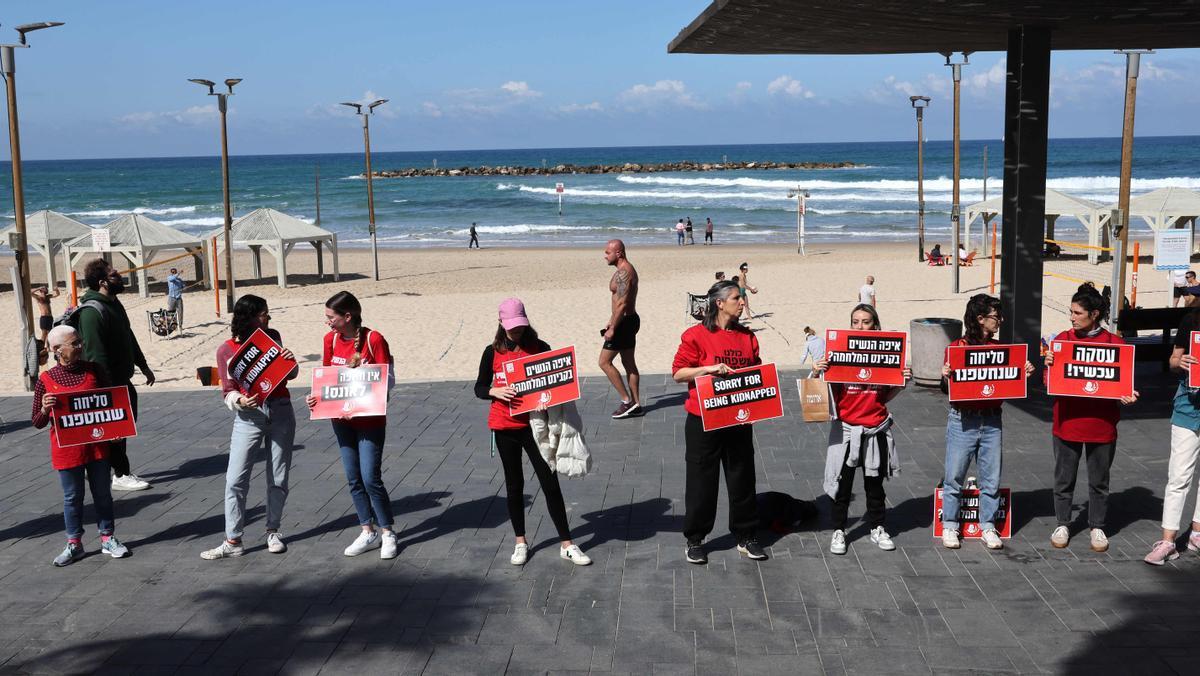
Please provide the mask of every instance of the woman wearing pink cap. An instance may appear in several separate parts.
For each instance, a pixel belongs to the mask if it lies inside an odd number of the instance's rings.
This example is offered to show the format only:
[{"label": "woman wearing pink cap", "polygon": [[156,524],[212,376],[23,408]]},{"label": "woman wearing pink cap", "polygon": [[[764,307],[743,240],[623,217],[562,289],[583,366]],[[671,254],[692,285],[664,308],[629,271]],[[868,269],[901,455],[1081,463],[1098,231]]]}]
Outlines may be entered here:
[{"label": "woman wearing pink cap", "polygon": [[523,302],[511,297],[499,305],[499,325],[493,340],[483,352],[474,389],[477,398],[491,401],[487,423],[493,435],[493,448],[501,457],[506,486],[508,512],[516,537],[515,550],[509,561],[514,565],[522,565],[528,560],[528,547],[525,536],[524,509],[524,476],[521,459],[522,450],[527,455],[538,479],[546,505],[561,541],[560,557],[577,565],[588,565],[592,561],[571,540],[563,498],[557,476],[542,457],[531,431],[527,414],[510,415],[509,404],[516,396],[515,390],[508,385],[502,366],[505,362],[551,350],[550,346],[540,339],[527,318]]}]

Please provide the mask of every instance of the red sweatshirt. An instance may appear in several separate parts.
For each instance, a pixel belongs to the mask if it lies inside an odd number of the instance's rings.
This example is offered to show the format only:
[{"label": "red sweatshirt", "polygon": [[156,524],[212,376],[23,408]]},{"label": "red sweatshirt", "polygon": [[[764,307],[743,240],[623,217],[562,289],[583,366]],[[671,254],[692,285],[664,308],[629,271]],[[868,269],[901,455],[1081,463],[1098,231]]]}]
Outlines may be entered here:
[{"label": "red sweatshirt", "polygon": [[[1118,400],[1060,396],[1055,398],[1053,406],[1053,435],[1065,441],[1089,443],[1108,443],[1115,442],[1117,437],[1117,425],[1120,419],[1120,404]],[[1093,337],[1080,337],[1073,331],[1065,331],[1057,335],[1054,340],[1116,344],[1125,344],[1124,340],[1102,328],[1100,333]]]},{"label": "red sweatshirt", "polygon": [[[760,364],[759,343],[753,333],[744,327],[737,325],[729,329],[718,329],[710,331],[700,323],[683,332],[671,369],[672,374],[683,368],[714,365],[720,363],[728,364],[732,369],[739,369]],[[701,416],[701,411],[696,387],[694,381],[688,383],[688,397],[685,403],[685,410],[692,415]]]},{"label": "red sweatshirt", "polygon": [[[67,392],[87,390],[107,386],[107,379],[102,370],[94,363],[80,360],[67,367],[57,365],[41,374],[35,384],[32,420],[34,427],[40,429],[51,423],[51,415],[42,412],[41,403],[45,394],[61,394]],[[66,447],[59,447],[56,434],[49,434],[52,466],[55,470],[70,469],[108,458],[109,442]]]},{"label": "red sweatshirt", "polygon": [[[354,353],[354,339],[346,340],[333,330],[325,335],[322,365],[327,366],[347,366],[351,363]],[[387,341],[379,332],[367,329],[367,337],[361,349],[361,364],[377,364],[394,366]],[[386,426],[386,416],[364,416],[352,418],[345,422],[356,429],[372,429]]]},{"label": "red sweatshirt", "polygon": [[[975,400],[973,401],[964,401],[954,402],[950,404],[953,407],[962,410],[989,410],[1001,408],[1004,400]],[[945,352],[944,363],[949,363],[949,347],[966,346],[974,345],[964,337],[951,342]],[[999,344],[999,340],[989,339],[984,344]],[[1024,370],[1024,364],[1021,364],[1022,373]]]}]

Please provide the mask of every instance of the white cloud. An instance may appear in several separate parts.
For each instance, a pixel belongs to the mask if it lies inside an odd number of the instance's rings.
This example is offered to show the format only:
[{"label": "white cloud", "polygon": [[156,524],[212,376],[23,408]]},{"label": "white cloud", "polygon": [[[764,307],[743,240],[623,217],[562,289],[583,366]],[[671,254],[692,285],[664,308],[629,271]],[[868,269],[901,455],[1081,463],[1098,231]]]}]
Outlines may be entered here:
[{"label": "white cloud", "polygon": [[599,112],[603,110],[602,106],[598,101],[594,101],[586,104],[572,103],[560,106],[556,108],[556,112],[568,114],[591,112]]},{"label": "white cloud", "polygon": [[142,111],[129,113],[116,118],[116,122],[121,125],[140,128],[146,131],[157,132],[168,126],[194,126],[212,123],[217,117],[218,113],[217,106],[213,104],[198,106],[192,106],[184,109],[171,111]]},{"label": "white cloud", "polygon": [[421,104],[422,110],[427,116],[437,118],[442,117],[443,113],[439,106],[434,103],[429,101],[426,101]]},{"label": "white cloud", "polygon": [[767,86],[767,93],[770,95],[784,95],[793,98],[801,98],[810,99],[814,97],[814,93],[806,88],[798,81],[786,75],[782,75],[772,81]]},{"label": "white cloud", "polygon": [[696,109],[705,109],[707,105],[696,99],[694,95],[686,89],[685,83],[678,80],[659,80],[652,85],[638,84],[620,93],[617,98],[629,110],[647,110],[677,107]]},{"label": "white cloud", "polygon": [[537,98],[542,96],[541,92],[531,89],[526,81],[508,81],[501,85],[501,89],[518,98]]},{"label": "white cloud", "polygon": [[744,91],[748,90],[752,87],[752,83],[748,81],[739,81],[735,86],[736,91]]}]

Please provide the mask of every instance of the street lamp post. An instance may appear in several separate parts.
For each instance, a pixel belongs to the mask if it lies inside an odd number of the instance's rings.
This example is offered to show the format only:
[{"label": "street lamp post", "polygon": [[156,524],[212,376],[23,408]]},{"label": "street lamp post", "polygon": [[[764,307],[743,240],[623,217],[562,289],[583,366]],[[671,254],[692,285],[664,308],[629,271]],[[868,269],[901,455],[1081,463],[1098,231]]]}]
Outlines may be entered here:
[{"label": "street lamp post", "polygon": [[344,102],[341,104],[355,109],[357,115],[362,116],[365,154],[366,176],[368,199],[369,233],[371,241],[374,280],[380,280],[377,247],[377,240],[373,193],[373,178],[372,174],[369,129],[369,119],[375,108],[382,105],[388,101],[387,99],[379,99],[366,105],[367,111],[363,111],[364,104]]},{"label": "street lamp post", "polygon": [[215,82],[208,80],[195,78],[188,80],[208,88],[208,94],[217,97],[220,116],[222,181],[224,220],[225,272],[227,291],[227,306],[231,312],[234,304],[235,285],[233,272],[231,238],[232,216],[230,195],[227,132],[227,98],[233,95],[233,87],[243,80],[239,78],[231,78],[224,80],[228,92],[214,92]]},{"label": "street lamp post", "polygon": [[960,208],[960,98],[961,66],[969,64],[969,52],[963,51],[961,62],[952,62],[952,53],[943,53],[946,59],[946,65],[952,69],[953,87],[953,178],[951,215],[953,232],[953,292],[957,294],[960,290],[960,258],[959,254],[961,213]]},{"label": "street lamp post", "polygon": [[806,199],[810,196],[810,192],[797,185],[797,188],[788,192],[788,198],[797,198],[797,239],[798,245],[797,252],[802,255],[806,255],[804,249],[805,231]]},{"label": "street lamp post", "polygon": [[[19,33],[19,44],[0,44],[0,71],[5,79],[10,142],[15,230],[11,241],[20,280],[20,305],[24,310],[23,322],[30,334],[34,329],[32,308],[30,272],[27,251],[26,224],[23,190],[22,164],[20,147],[18,109],[16,100],[15,69],[15,49],[28,47],[26,36],[29,32],[63,25],[62,22],[41,22],[17,26],[15,30]],[[29,340],[27,334],[23,340]]]},{"label": "street lamp post", "polygon": [[917,126],[918,172],[918,261],[922,263],[925,259],[924,244],[924,216],[925,204],[923,194],[923,111],[929,104],[931,99],[926,96],[915,95],[910,97],[910,102],[916,113]]},{"label": "street lamp post", "polygon": [[1152,54],[1153,50],[1118,50],[1114,53],[1126,55],[1126,77],[1118,200],[1117,209],[1118,215],[1116,219],[1112,219],[1115,229],[1114,233],[1119,240],[1116,282],[1111,302],[1113,315],[1117,320],[1118,328],[1120,313],[1124,306],[1125,281],[1127,261],[1129,222],[1129,204],[1130,200],[1134,123],[1137,83],[1141,54]]}]

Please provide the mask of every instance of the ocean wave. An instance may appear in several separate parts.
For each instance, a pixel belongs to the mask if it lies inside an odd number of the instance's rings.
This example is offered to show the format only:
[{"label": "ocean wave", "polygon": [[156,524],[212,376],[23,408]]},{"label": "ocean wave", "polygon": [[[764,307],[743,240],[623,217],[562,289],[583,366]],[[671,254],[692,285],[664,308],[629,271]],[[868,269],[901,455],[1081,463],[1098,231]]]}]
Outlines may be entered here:
[{"label": "ocean wave", "polygon": [[[596,189],[566,188],[561,194],[565,196],[643,199],[661,199],[710,200],[733,199],[789,200],[785,193],[714,193],[671,191],[643,191]],[[514,188],[521,192],[554,196],[558,194],[556,189],[536,186],[518,185]],[[498,184],[497,189],[508,190],[514,187],[509,184]]]},{"label": "ocean wave", "polygon": [[210,227],[224,225],[224,220],[223,216],[216,216],[214,217],[206,217],[163,220],[158,222],[171,227],[186,226],[199,227]]},{"label": "ocean wave", "polygon": [[89,218],[113,218],[130,213],[145,215],[165,215],[183,213],[192,213],[196,211],[197,206],[185,206],[183,207],[161,207],[157,208],[147,207],[137,207],[130,209],[116,209],[87,211],[67,212],[68,215]]},{"label": "ocean wave", "polygon": [[[589,233],[614,231],[637,232],[667,231],[670,226],[657,227],[633,226],[580,226],[545,224],[511,224],[513,225],[477,226],[477,232],[484,234],[495,234],[499,235],[565,232],[585,234]],[[469,235],[469,228],[444,231],[452,234],[465,236]]]},{"label": "ocean wave", "polygon": [[409,201],[406,199],[395,199],[391,201],[394,203],[406,203]]},{"label": "ocean wave", "polygon": [[[881,192],[916,192],[917,180],[882,179],[871,181],[800,180],[796,179],[783,180],[746,177],[724,178],[701,178],[658,176],[636,176],[621,175],[616,178],[621,183],[683,187],[687,186],[773,188],[784,190],[794,189],[798,184],[809,190],[869,190]],[[1118,176],[1071,176],[1047,179],[1047,187],[1062,191],[1117,191],[1120,180]],[[1179,187],[1200,190],[1200,177],[1181,176],[1151,179],[1132,179],[1133,191],[1148,191],[1165,187]],[[953,178],[943,176],[924,180],[925,192],[950,192],[953,188]],[[983,191],[983,178],[961,178],[960,190]],[[1002,179],[998,177],[988,177],[988,184],[998,192],[1002,187]]]},{"label": "ocean wave", "polygon": [[363,180],[366,178],[361,175],[353,175],[349,176],[343,177],[339,180]]}]

